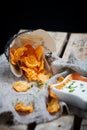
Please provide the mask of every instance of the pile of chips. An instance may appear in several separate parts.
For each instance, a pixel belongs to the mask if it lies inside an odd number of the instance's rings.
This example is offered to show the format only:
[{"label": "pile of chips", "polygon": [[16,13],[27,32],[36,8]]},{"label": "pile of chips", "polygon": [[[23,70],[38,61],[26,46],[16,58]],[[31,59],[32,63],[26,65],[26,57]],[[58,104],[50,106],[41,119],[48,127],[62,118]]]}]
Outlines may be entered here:
[{"label": "pile of chips", "polygon": [[23,73],[28,80],[31,81],[37,81],[39,80],[40,81],[41,79],[42,83],[45,79],[45,81],[48,80],[49,76],[49,74],[47,74],[45,67],[44,52],[43,47],[40,45],[38,45],[35,49],[32,45],[28,44],[24,44],[23,46],[13,49],[15,48],[11,48],[10,51],[10,63],[16,67],[17,65],[23,72]]},{"label": "pile of chips", "polygon": [[[44,86],[42,85],[48,81],[48,80],[52,75],[52,73],[48,72],[46,69],[46,63],[45,65],[46,60],[44,54],[44,50],[42,45],[33,46],[33,44],[23,44],[22,46],[14,48],[10,48],[10,63],[17,68],[17,67],[21,70],[22,70],[24,76],[30,81],[34,81],[38,83],[38,87],[41,88]],[[47,109],[49,113],[53,114],[59,111],[60,109],[60,107],[58,103],[59,101],[55,94],[49,89],[49,95],[50,99],[46,106],[47,106]],[[13,89],[18,92],[25,92],[30,88],[32,87],[30,86],[29,82],[23,81],[19,81],[13,84]],[[18,102],[15,106],[15,110],[18,112],[29,113],[33,112],[34,108],[33,109],[33,104],[32,104],[28,106],[27,106],[21,102]],[[27,43],[29,42],[26,42],[23,38],[22,40],[23,42]]]}]

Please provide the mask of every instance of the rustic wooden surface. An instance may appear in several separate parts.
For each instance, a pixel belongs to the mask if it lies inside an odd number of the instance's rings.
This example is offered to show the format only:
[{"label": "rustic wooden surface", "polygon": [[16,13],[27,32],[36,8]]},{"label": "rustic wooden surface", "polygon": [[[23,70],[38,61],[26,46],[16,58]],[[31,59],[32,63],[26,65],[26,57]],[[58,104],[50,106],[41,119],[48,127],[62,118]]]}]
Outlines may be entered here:
[{"label": "rustic wooden surface", "polygon": [[[67,39],[68,33],[64,32],[65,33],[57,32],[48,32],[53,38],[54,39],[56,43],[56,46],[58,49],[57,53],[59,57],[61,54],[65,62],[66,60],[67,62],[68,56],[69,58],[70,53],[72,50],[76,51],[76,52],[81,59],[86,59],[87,57],[87,34],[71,34],[68,42]],[[75,115],[65,115],[67,116],[63,116],[56,120],[52,122],[41,124],[36,126],[35,130],[47,130],[49,129],[52,130],[50,129],[54,130],[52,129],[59,130],[73,130],[74,116]],[[25,125],[19,125],[17,126],[9,126],[11,127],[4,126],[0,126],[0,130],[27,130],[27,126]],[[81,128],[80,130],[87,130],[87,121],[85,118],[82,123]]]},{"label": "rustic wooden surface", "polygon": [[56,42],[57,54],[59,56],[60,56],[67,41],[67,37],[68,33],[64,32],[48,32],[52,37],[55,41]]},{"label": "rustic wooden surface", "polygon": [[63,116],[58,119],[54,121],[53,120],[51,124],[51,122],[42,124],[40,124],[34,129],[37,130],[72,130],[73,124],[73,119],[75,118],[71,118],[73,117],[69,115],[67,116]]},{"label": "rustic wooden surface", "polygon": [[74,34],[75,33],[71,34],[70,39],[69,37],[69,42],[68,42],[65,50],[63,56],[64,61],[67,61],[69,56],[72,50],[73,51],[77,54],[77,56],[82,59],[87,59],[87,34],[80,34],[76,33]]},{"label": "rustic wooden surface", "polygon": [[0,128],[0,130],[27,130],[27,126],[26,125],[22,125],[10,126],[1,125]]},{"label": "rustic wooden surface", "polygon": [[[35,130],[72,130],[73,125],[73,121],[74,117],[70,115],[68,115],[64,116],[60,117],[60,118],[48,123],[40,124],[36,126]],[[1,125],[0,128],[0,130],[27,130],[27,126],[26,125],[22,125],[10,126],[5,126]]]},{"label": "rustic wooden surface", "polygon": [[81,127],[81,130],[87,130],[87,119],[83,119]]}]

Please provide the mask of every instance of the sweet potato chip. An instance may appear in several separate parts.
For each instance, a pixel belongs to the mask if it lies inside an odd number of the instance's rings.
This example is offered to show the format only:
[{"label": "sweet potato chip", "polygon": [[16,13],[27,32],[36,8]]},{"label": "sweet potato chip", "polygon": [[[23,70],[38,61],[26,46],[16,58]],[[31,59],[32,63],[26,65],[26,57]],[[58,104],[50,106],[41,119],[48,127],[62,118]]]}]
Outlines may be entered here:
[{"label": "sweet potato chip", "polygon": [[16,62],[18,62],[20,60],[24,53],[27,49],[28,48],[22,47],[21,48],[17,48],[14,53],[15,61]]},{"label": "sweet potato chip", "polygon": [[32,104],[28,105],[23,104],[22,102],[18,102],[15,106],[16,107],[14,107],[17,112],[24,113],[32,113],[34,110],[34,106]]},{"label": "sweet potato chip", "polygon": [[58,99],[58,98],[52,90],[50,88],[49,93],[49,95],[51,98]]},{"label": "sweet potato chip", "polygon": [[47,105],[47,109],[49,113],[53,114],[59,111],[60,109],[60,107],[58,103],[58,99],[51,99],[51,100]]},{"label": "sweet potato chip", "polygon": [[10,49],[10,61],[12,65],[16,65],[18,63],[15,62],[14,51],[13,49]]},{"label": "sweet potato chip", "polygon": [[17,81],[19,82],[15,82],[13,85],[13,89],[18,92],[26,92],[30,87],[31,89],[31,85],[26,81]]},{"label": "sweet potato chip", "polygon": [[10,56],[11,61],[10,59],[11,64],[15,64],[13,63],[17,64],[18,62],[18,60],[19,62],[24,53],[27,49],[28,48],[22,47],[21,48],[13,49],[15,50],[10,49],[10,54],[11,58]]},{"label": "sweet potato chip", "polygon": [[[43,54],[44,54],[43,47],[40,45],[36,46],[36,48],[31,45],[27,43],[26,43],[24,44],[23,45],[23,46],[18,48],[12,49],[10,49],[10,57],[11,61],[10,59],[11,64],[15,66],[18,65],[19,67],[24,73],[23,73],[28,80],[33,81],[38,80],[42,82],[46,82],[49,78],[49,76],[47,75],[45,75],[46,70],[45,67],[44,57]],[[24,40],[25,42],[25,39],[21,39]]]},{"label": "sweet potato chip", "polygon": [[50,78],[50,74],[49,73],[47,74],[39,73],[38,76],[38,80],[43,83],[44,83]]},{"label": "sweet potato chip", "polygon": [[43,71],[45,69],[44,66],[44,60],[42,58],[40,62],[39,72]]},{"label": "sweet potato chip", "polygon": [[34,69],[23,67],[20,68],[24,71],[24,73],[27,79],[31,81],[35,81],[39,79],[38,78],[37,74]]},{"label": "sweet potato chip", "polygon": [[28,49],[27,50],[25,53],[25,57],[27,55],[34,54],[35,53],[35,49],[30,45],[29,44],[25,44],[24,47]]},{"label": "sweet potato chip", "polygon": [[33,68],[39,66],[40,62],[39,63],[34,55],[28,55],[28,56],[23,58],[21,61],[24,62],[25,66],[28,68]]},{"label": "sweet potato chip", "polygon": [[57,79],[57,83],[61,82],[65,79],[63,78],[65,77],[61,76]]},{"label": "sweet potato chip", "polygon": [[43,55],[43,50],[42,46],[38,45],[40,46],[37,46],[36,50],[35,48],[35,53],[38,60],[40,60]]}]

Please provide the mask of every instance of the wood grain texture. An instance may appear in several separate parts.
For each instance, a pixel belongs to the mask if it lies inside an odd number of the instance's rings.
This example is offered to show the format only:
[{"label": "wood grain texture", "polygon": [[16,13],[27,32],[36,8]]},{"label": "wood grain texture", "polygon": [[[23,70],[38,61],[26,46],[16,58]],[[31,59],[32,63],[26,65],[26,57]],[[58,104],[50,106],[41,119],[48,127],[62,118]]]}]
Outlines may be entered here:
[{"label": "wood grain texture", "polygon": [[63,57],[64,61],[67,61],[69,56],[72,51],[74,51],[79,58],[82,59],[87,59],[87,34],[76,33],[72,33],[74,34],[71,34],[70,38],[65,50]]},{"label": "wood grain texture", "polygon": [[63,116],[58,119],[51,122],[37,125],[35,130],[72,130],[73,124],[73,118],[74,120],[73,116],[69,116],[71,115],[67,116]]},{"label": "wood grain texture", "polygon": [[81,127],[81,130],[87,130],[87,119],[83,119]]},{"label": "wood grain texture", "polygon": [[12,126],[0,125],[0,130],[27,130],[27,125],[14,125]]},{"label": "wood grain texture", "polygon": [[67,39],[67,33],[65,32],[48,32],[52,37],[54,40],[56,44],[57,51],[57,55],[60,56],[66,43]]},{"label": "wood grain texture", "polygon": [[[53,121],[47,123],[43,123],[42,125],[42,123],[37,125],[35,129],[34,130],[72,130],[73,126],[73,124],[74,116],[72,115],[64,115],[66,116],[61,116],[61,117]],[[34,129],[27,129],[27,125],[17,125],[13,126],[15,125],[11,126],[0,125],[0,130],[32,130]]]}]

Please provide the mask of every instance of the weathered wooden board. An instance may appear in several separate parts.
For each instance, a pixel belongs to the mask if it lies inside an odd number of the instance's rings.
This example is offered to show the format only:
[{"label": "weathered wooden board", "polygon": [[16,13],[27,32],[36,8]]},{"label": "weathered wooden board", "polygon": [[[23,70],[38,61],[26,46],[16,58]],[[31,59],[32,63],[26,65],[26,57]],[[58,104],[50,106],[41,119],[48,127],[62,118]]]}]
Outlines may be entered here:
[{"label": "weathered wooden board", "polygon": [[70,38],[65,50],[63,57],[64,61],[67,61],[68,58],[71,52],[71,51],[75,51],[75,52],[79,58],[83,59],[87,59],[87,34],[86,34],[75,33],[71,34]]},{"label": "weathered wooden board", "polygon": [[[48,123],[40,124],[36,126],[35,130],[54,130],[52,129],[59,130],[72,130],[73,126],[74,118],[74,116],[70,115],[65,115],[67,116],[62,116],[56,120],[52,121]],[[13,126],[15,125],[10,126],[0,125],[0,130],[27,130],[27,125],[17,125]]]},{"label": "weathered wooden board", "polygon": [[9,126],[1,125],[0,128],[0,130],[27,130],[27,126],[25,125],[21,125]]},{"label": "weathered wooden board", "polygon": [[[37,125],[35,129],[36,130],[72,130],[74,117],[70,115],[66,116],[63,116],[58,119],[55,120],[47,123]],[[21,125],[11,126],[7,127],[9,126],[2,126],[4,125],[0,126],[0,130],[27,130],[27,126],[25,125]],[[31,130],[30,128],[29,130]]]},{"label": "weathered wooden board", "polygon": [[73,120],[74,120],[73,116],[69,116],[71,115],[67,116],[63,116],[56,120],[48,123],[40,124],[36,126],[35,130],[72,130],[73,124]]},{"label": "weathered wooden board", "polygon": [[83,119],[81,126],[81,130],[87,130],[87,119]]},{"label": "weathered wooden board", "polygon": [[52,37],[55,41],[57,50],[57,55],[60,56],[66,43],[67,39],[67,33],[65,32],[48,32]]}]

